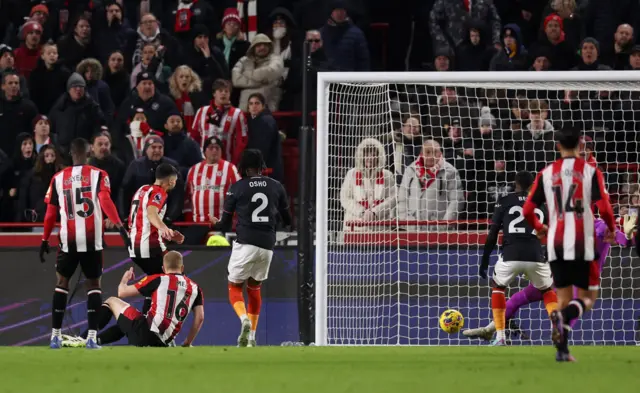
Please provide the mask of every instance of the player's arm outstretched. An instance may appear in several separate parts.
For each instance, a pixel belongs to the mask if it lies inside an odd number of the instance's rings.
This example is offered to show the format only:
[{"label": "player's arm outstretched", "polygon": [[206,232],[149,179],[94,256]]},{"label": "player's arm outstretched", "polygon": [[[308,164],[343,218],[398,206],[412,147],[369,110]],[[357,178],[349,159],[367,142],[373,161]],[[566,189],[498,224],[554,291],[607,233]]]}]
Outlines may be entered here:
[{"label": "player's arm outstretched", "polygon": [[489,232],[485,242],[484,249],[479,271],[479,275],[483,278],[487,279],[487,273],[490,262],[490,256],[496,246],[504,215],[504,210],[499,200],[496,204]]},{"label": "player's arm outstretched", "polygon": [[198,288],[198,293],[196,298],[192,309],[194,316],[192,324],[189,332],[185,340],[182,345],[184,347],[190,347],[201,329],[204,322],[204,309],[203,305],[204,301],[202,292],[200,288]]},{"label": "player's arm outstretched", "polygon": [[235,213],[238,200],[238,193],[239,183],[234,183],[229,189],[226,193],[223,208],[223,212],[222,217],[218,218],[210,215],[211,222],[215,231],[227,232],[231,230],[232,226],[232,222],[234,213]]}]

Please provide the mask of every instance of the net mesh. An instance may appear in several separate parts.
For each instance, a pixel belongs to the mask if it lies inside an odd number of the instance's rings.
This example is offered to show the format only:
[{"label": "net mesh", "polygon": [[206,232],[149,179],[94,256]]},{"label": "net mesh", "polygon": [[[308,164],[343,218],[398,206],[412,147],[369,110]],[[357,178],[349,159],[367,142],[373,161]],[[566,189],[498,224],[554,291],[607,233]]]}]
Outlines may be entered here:
[{"label": "net mesh", "polygon": [[[584,130],[583,152],[587,158],[593,157],[604,172],[616,215],[621,216],[638,205],[638,132],[640,128],[640,94],[635,83],[601,82],[593,83],[478,83],[456,84],[326,83],[327,105],[323,114],[328,134],[326,167],[321,173],[328,177],[327,211],[319,211],[316,219],[325,221],[328,229],[326,264],[326,335],[328,345],[426,345],[479,344],[459,334],[449,335],[438,328],[439,315],[448,308],[458,309],[465,317],[465,328],[484,326],[491,320],[489,282],[478,278],[478,267],[496,199],[512,190],[514,175],[524,169],[534,174],[556,158],[554,131],[568,125]],[[629,248],[613,247],[602,273],[602,290],[596,306],[576,327],[572,340],[577,344],[636,345],[640,300],[640,269]],[[526,335],[511,330],[512,345],[550,344],[550,324],[541,301],[522,307],[512,320]],[[511,296],[529,283],[523,276],[511,283]]]}]

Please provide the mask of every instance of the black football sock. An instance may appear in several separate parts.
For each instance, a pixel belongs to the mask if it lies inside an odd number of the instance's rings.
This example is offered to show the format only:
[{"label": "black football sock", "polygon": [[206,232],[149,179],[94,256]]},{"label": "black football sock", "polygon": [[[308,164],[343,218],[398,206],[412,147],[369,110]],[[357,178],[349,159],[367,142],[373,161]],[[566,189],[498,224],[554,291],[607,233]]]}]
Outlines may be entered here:
[{"label": "black football sock", "polygon": [[149,297],[145,297],[142,312],[143,315],[146,316],[151,307],[152,299]]},{"label": "black football sock", "polygon": [[64,317],[67,304],[68,289],[62,287],[56,286],[53,297],[52,312],[52,329],[61,329],[63,322]]},{"label": "black football sock", "polygon": [[581,318],[579,317],[584,313],[585,306],[584,302],[580,299],[575,299],[570,301],[568,305],[562,310],[562,314],[565,325],[569,325],[573,319]]},{"label": "black football sock", "polygon": [[116,324],[99,333],[97,339],[99,345],[104,345],[116,342],[124,337],[125,335],[117,324]]},{"label": "black football sock", "polygon": [[88,324],[88,330],[92,330],[96,331],[99,330],[99,310],[101,307],[102,302],[101,293],[101,289],[92,289],[87,292],[87,308],[88,318],[87,316]]},{"label": "black football sock", "polygon": [[[100,308],[97,310],[98,326],[97,330],[99,331],[103,329],[108,325],[112,318],[113,314],[111,310],[108,305],[102,304]],[[86,330],[79,336],[86,340],[88,334],[88,330]]]}]

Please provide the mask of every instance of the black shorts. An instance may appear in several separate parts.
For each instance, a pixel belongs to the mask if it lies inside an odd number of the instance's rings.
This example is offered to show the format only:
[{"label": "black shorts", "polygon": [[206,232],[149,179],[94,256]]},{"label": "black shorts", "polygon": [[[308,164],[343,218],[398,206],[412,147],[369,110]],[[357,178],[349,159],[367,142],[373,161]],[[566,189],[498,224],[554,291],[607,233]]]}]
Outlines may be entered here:
[{"label": "black shorts", "polygon": [[118,326],[128,339],[129,345],[140,347],[166,347],[167,345],[161,341],[158,335],[150,330],[146,319],[139,311],[132,306],[128,306],[119,317],[117,321]]},{"label": "black shorts", "polygon": [[564,288],[574,286],[586,290],[591,290],[593,278],[592,278],[594,266],[598,266],[592,261],[586,261],[582,260],[574,261],[557,260],[550,263],[554,284],[556,288]]},{"label": "black shorts", "polygon": [[63,251],[59,249],[57,253],[56,266],[56,271],[62,276],[66,278],[71,278],[77,269],[78,265],[80,265],[82,272],[87,279],[97,279],[101,277],[103,269],[103,262],[102,251],[73,252],[69,253]]},{"label": "black shorts", "polygon": [[163,267],[163,256],[155,256],[157,257],[145,258],[139,258],[137,257],[131,258],[134,263],[141,268],[146,275],[163,274],[162,265]]}]

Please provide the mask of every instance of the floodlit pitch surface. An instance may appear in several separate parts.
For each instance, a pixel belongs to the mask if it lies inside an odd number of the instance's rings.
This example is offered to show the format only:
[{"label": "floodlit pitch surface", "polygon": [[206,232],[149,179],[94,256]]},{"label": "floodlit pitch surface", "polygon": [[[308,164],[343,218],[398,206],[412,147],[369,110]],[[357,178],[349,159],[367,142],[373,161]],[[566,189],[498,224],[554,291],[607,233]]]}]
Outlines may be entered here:
[{"label": "floodlit pitch surface", "polygon": [[40,347],[8,348],[0,348],[0,392],[83,392],[255,392],[266,393],[413,392],[527,392],[556,391],[587,392],[636,391],[640,385],[640,347],[575,347],[573,352],[578,359],[578,363],[558,364],[554,361],[554,349],[550,347],[325,347],[269,347],[247,348],[204,347],[159,349],[120,347],[106,347],[99,351],[80,349],[51,350]]}]

